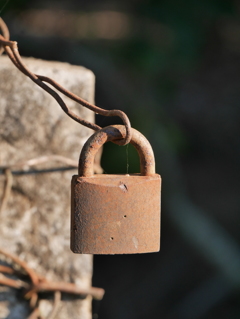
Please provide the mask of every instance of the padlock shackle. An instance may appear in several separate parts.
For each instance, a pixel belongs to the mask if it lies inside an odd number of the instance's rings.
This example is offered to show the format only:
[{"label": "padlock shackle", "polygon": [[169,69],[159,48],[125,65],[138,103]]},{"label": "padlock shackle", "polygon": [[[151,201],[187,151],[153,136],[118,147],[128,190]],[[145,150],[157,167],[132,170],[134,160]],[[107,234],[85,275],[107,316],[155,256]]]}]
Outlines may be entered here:
[{"label": "padlock shackle", "polygon": [[[80,177],[92,177],[94,174],[93,169],[95,156],[98,151],[103,144],[109,141],[115,142],[115,140],[124,139],[126,135],[126,131],[125,126],[121,125],[111,125],[113,126],[108,126],[98,131],[91,136],[87,141],[83,147],[80,156],[79,162],[78,173]],[[147,139],[138,131],[132,128],[132,138],[130,142],[136,149],[139,155],[140,159],[140,169],[141,175],[147,176],[155,174],[155,160],[153,151],[151,146]]]}]

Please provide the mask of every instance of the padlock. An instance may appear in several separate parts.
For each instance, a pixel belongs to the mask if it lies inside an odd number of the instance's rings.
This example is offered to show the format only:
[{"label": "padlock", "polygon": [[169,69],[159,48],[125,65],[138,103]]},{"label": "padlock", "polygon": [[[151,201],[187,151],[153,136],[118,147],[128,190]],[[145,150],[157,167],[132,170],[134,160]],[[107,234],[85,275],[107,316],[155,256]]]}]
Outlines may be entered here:
[{"label": "padlock", "polygon": [[94,155],[105,142],[125,138],[125,127],[121,125],[116,125],[103,128],[91,136],[85,144],[82,150],[79,161],[79,175],[74,175],[72,179],[71,194],[71,249],[74,253],[87,254],[128,254],[154,252],[160,251],[160,202],[161,180],[161,176],[155,173],[155,161],[153,152],[150,143],[141,133],[132,128],[132,138],[130,143],[137,149],[140,159],[141,174],[122,175],[94,174],[93,171]]}]

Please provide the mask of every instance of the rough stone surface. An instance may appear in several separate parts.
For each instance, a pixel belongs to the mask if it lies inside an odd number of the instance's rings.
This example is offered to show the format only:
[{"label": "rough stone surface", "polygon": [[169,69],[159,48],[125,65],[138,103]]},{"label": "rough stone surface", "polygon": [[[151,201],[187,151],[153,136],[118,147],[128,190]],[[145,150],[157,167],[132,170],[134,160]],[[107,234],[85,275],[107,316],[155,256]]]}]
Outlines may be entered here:
[{"label": "rough stone surface", "polygon": [[[74,255],[70,250],[70,183],[71,177],[76,171],[70,171],[38,174],[13,175],[13,189],[6,208],[0,217],[1,237],[0,246],[16,254],[25,261],[40,274],[46,276],[49,280],[74,282],[80,286],[86,287],[91,285],[92,269],[92,255]],[[19,72],[6,56],[0,56],[0,166],[11,165],[21,161],[45,155],[58,154],[77,160],[79,156],[82,145],[92,132],[88,129],[75,122],[66,115],[54,99],[29,79]],[[49,62],[33,59],[24,59],[24,62],[32,72],[53,78],[63,86],[87,100],[93,103],[94,89],[94,76],[92,72],[82,67],[69,65],[65,63]],[[4,289],[0,293],[0,318],[17,319],[26,319],[28,312],[28,303],[21,300],[13,289]],[[57,318],[76,318],[87,319],[91,318],[91,297],[83,300],[63,300]],[[71,109],[87,120],[94,121],[94,113],[63,97]],[[52,305],[52,301],[43,300],[39,305],[42,312],[50,312]],[[3,191],[5,177],[2,173],[0,177],[0,191]],[[46,168],[64,164],[49,163],[36,168]]]}]

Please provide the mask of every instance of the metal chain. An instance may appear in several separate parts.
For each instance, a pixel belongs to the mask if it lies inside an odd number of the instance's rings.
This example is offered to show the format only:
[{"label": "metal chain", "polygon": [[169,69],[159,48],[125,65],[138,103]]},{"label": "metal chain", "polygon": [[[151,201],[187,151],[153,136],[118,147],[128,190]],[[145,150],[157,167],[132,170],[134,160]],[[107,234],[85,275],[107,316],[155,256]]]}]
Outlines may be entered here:
[{"label": "metal chain", "polygon": [[8,29],[5,23],[1,17],[0,19],[0,29],[2,36],[0,33],[0,55],[5,50],[6,53],[16,67],[24,74],[30,78],[30,79],[47,92],[57,101],[65,113],[74,120],[79,123],[87,127],[96,131],[101,130],[99,129],[103,128],[93,123],[91,123],[83,119],[70,110],[58,93],[46,84],[47,82],[51,85],[61,93],[85,107],[93,111],[97,114],[105,116],[117,116],[121,118],[125,126],[126,130],[126,135],[124,139],[113,141],[119,145],[125,145],[129,143],[132,135],[130,122],[127,116],[123,111],[119,110],[106,110],[98,107],[90,103],[78,96],[64,88],[58,83],[50,78],[32,73],[24,64],[19,53],[17,43],[16,41],[9,41],[10,37]]}]

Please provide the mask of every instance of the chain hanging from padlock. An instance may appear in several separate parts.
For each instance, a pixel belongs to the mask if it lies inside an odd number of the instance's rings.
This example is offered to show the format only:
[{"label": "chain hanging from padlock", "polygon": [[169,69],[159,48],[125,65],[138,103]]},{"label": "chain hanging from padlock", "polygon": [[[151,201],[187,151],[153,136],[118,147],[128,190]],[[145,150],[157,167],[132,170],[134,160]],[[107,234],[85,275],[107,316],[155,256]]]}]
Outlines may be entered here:
[{"label": "chain hanging from padlock", "polygon": [[[17,43],[9,40],[9,33],[4,21],[0,17],[0,27],[3,35],[0,35],[0,44],[17,68],[43,89],[53,96],[60,105],[65,113],[77,122],[90,128],[97,132],[90,137],[84,145],[80,155],[78,175],[73,175],[71,190],[71,248],[74,253],[97,254],[121,254],[155,252],[160,251],[160,206],[161,176],[155,173],[155,161],[152,147],[146,138],[139,132],[132,128],[129,120],[125,113],[119,110],[105,110],[93,105],[67,90],[50,78],[32,73],[23,63],[18,50]],[[93,163],[95,155],[101,146],[108,140],[120,145],[125,145],[130,142],[137,150],[140,158],[141,174],[111,175],[93,174]],[[125,125],[115,125],[102,128],[81,118],[71,111],[56,91],[49,87],[46,83],[50,84],[61,93],[98,114],[106,116],[119,116]]]}]

